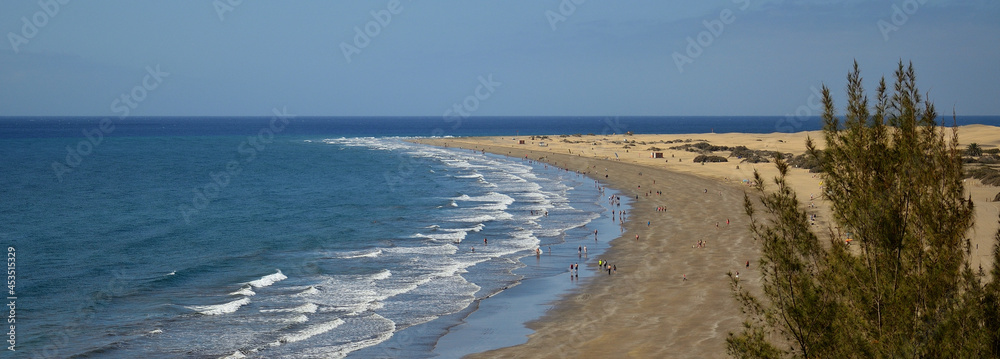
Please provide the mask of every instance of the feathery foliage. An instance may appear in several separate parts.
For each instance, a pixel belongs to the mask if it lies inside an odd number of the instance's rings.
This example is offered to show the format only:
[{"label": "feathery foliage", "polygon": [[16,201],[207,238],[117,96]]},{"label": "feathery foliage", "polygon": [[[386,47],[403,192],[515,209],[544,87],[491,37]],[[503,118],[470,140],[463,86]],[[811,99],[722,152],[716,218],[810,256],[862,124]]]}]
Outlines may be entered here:
[{"label": "feathery foliage", "polygon": [[[745,208],[751,220],[751,231],[761,247],[762,294],[753,294],[733,279],[732,288],[745,313],[744,332],[729,334],[727,352],[738,358],[927,358],[950,357],[977,358],[1000,356],[1000,247],[995,248],[990,280],[970,268],[971,247],[966,236],[973,223],[973,203],[964,197],[962,157],[955,128],[948,137],[935,121],[937,114],[932,104],[921,97],[912,65],[899,64],[891,93],[882,78],[872,106],[868,103],[857,62],[847,78],[847,109],[842,119],[837,117],[829,89],[823,86],[825,149],[819,149],[810,137],[806,146],[822,167],[823,195],[830,202],[836,229],[831,228],[824,241],[810,231],[806,213],[785,180],[789,165],[782,159],[775,161],[780,174],[773,180],[777,190],[766,189],[762,178],[756,173],[761,206],[745,196]],[[845,245],[843,232],[853,233],[853,245]]]}]

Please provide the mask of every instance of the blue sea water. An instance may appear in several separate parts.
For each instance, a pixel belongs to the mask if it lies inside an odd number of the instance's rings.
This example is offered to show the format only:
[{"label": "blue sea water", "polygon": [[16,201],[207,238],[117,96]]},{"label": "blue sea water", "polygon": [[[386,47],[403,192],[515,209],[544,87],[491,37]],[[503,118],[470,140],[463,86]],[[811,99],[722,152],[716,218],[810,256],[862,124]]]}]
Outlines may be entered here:
[{"label": "blue sea water", "polygon": [[[536,248],[574,249],[583,242],[598,250],[591,233],[608,214],[607,195],[589,178],[546,165],[492,155],[409,143],[402,137],[599,133],[773,132],[790,123],[779,117],[719,118],[494,118],[447,122],[437,118],[296,118],[278,127],[270,118],[143,118],[113,122],[113,131],[102,130],[101,118],[0,118],[0,243],[15,252],[16,353],[29,357],[296,357],[400,354],[390,346],[434,347],[435,334],[401,343],[392,336],[409,327],[448,328],[479,301],[525,280],[564,273],[564,265],[527,265]],[[1000,124],[998,116],[958,119],[964,123]],[[794,130],[818,130],[819,119],[795,122]],[[413,357],[431,356],[430,350],[401,352]]]}]

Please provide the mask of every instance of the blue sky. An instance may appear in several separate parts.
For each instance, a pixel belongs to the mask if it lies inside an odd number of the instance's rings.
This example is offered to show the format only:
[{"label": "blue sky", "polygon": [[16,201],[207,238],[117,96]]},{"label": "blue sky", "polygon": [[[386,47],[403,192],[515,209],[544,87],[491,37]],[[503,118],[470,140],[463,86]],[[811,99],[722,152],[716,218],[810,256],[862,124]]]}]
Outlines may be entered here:
[{"label": "blue sky", "polygon": [[830,85],[843,109],[842,91],[853,60],[857,58],[870,91],[880,76],[890,77],[899,59],[915,63],[919,85],[945,114],[953,108],[961,115],[1000,115],[1000,2],[993,0],[828,0],[614,1],[601,0],[411,1],[252,1],[248,0],[108,1],[43,0],[0,2],[0,89],[0,115],[122,115],[127,105],[129,115],[271,115],[271,109],[285,107],[296,115],[345,116],[440,116],[456,106],[471,116],[536,115],[560,116],[785,115],[801,111],[820,84]]}]

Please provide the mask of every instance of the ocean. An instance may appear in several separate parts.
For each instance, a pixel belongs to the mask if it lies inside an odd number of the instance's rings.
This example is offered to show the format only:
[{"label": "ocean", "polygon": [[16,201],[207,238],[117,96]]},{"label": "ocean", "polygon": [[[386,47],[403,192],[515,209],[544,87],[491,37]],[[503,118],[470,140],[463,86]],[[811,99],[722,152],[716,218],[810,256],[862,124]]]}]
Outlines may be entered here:
[{"label": "ocean", "polygon": [[[785,117],[482,118],[448,122],[438,118],[136,118],[121,120],[97,118],[7,118],[0,118],[0,196],[0,243],[8,248],[8,325],[3,327],[17,356],[36,358],[89,357],[129,358],[222,357],[434,357],[436,342],[475,310],[479,302],[534,279],[567,276],[567,264],[581,261],[576,249],[587,244],[593,258],[619,233],[610,211],[623,210],[607,201],[614,193],[586,176],[523,159],[412,144],[406,138],[434,136],[514,136],[574,134],[732,132],[768,132],[819,129],[818,118],[791,122]],[[960,123],[1000,124],[1000,117],[960,118]]]}]

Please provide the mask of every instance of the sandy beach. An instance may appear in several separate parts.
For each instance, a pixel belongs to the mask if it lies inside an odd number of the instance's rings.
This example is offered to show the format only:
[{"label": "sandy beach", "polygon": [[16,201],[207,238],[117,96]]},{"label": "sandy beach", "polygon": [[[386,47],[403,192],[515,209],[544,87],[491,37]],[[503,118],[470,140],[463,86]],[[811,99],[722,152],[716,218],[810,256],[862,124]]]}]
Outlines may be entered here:
[{"label": "sandy beach", "polygon": [[[724,358],[726,333],[738,330],[742,319],[736,302],[732,297],[726,272],[738,272],[742,285],[758,287],[757,248],[748,231],[743,206],[744,194],[756,168],[767,181],[777,174],[772,163],[742,163],[736,157],[717,163],[693,163],[696,153],[670,147],[703,141],[718,146],[745,146],[751,149],[803,154],[807,135],[822,144],[821,132],[802,132],[798,133],[750,134],[731,133],[717,134],[535,136],[426,139],[419,142],[441,146],[465,148],[539,161],[587,174],[635,199],[624,231],[601,258],[592,257],[582,269],[597,271],[597,259],[607,260],[619,268],[614,275],[595,276],[589,284],[562,299],[540,319],[527,324],[534,332],[524,344],[469,356],[473,358],[512,357],[687,357]],[[991,201],[1000,189],[969,179],[966,187],[976,206],[976,224],[970,234],[973,245],[972,265],[988,268],[992,238],[998,226],[998,202]],[[809,213],[817,215],[816,230],[828,229],[829,210],[820,196],[821,178],[805,169],[793,169],[788,179]],[[977,143],[987,149],[1000,146],[1000,127],[973,125],[959,128],[961,144]],[[664,158],[651,158],[653,152],[661,152]],[[726,157],[730,151],[720,151],[714,154]]]}]

